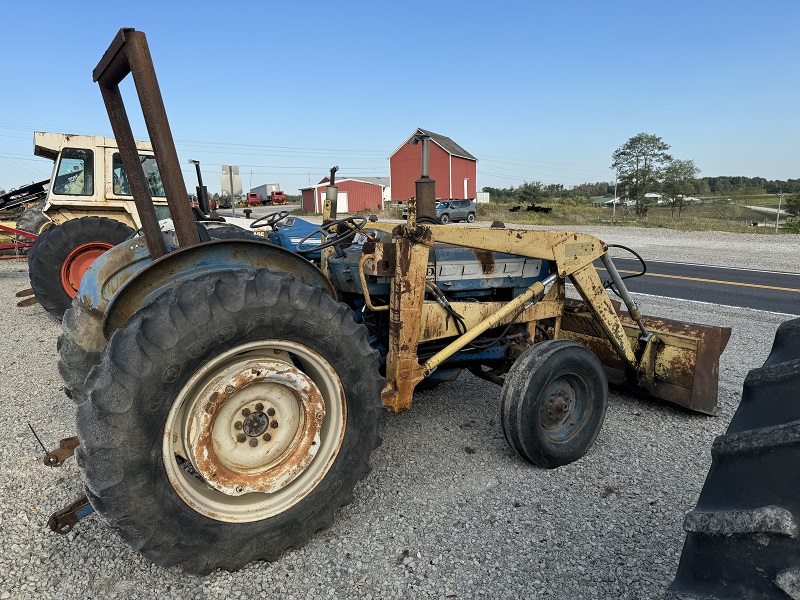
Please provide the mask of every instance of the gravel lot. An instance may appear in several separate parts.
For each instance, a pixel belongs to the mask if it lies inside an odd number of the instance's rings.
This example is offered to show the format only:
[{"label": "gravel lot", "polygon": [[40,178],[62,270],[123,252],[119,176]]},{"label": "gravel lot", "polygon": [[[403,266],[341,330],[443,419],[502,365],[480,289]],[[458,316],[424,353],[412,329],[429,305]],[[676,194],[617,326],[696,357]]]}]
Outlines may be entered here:
[{"label": "gravel lot", "polygon": [[[1,426],[0,598],[456,598],[659,598],[675,574],[683,542],[682,519],[696,501],[710,463],[710,447],[715,436],[723,432],[737,406],[745,373],[764,362],[776,329],[786,315],[650,297],[639,300],[645,314],[732,327],[734,332],[720,366],[720,417],[710,419],[666,405],[612,392],[606,424],[592,451],[577,463],[549,472],[520,462],[505,444],[497,419],[499,388],[469,375],[416,397],[412,412],[385,416],[382,426],[384,444],[372,455],[373,471],[358,487],[354,503],[340,511],[335,526],[317,535],[306,547],[285,553],[275,564],[254,563],[237,573],[217,572],[203,578],[153,566],[128,547],[95,515],[81,522],[69,536],[53,535],[46,526],[47,517],[82,493],[74,460],[55,470],[41,465],[41,451],[27,428],[30,421],[48,447],[74,433],[74,408],[61,391],[55,344],[60,327],[39,307],[17,308],[14,293],[28,286],[26,263],[0,262],[0,301],[5,308],[0,417]],[[582,228],[610,242],[631,245],[647,258],[736,266],[758,266],[772,271],[797,271],[800,237],[593,228]]]}]

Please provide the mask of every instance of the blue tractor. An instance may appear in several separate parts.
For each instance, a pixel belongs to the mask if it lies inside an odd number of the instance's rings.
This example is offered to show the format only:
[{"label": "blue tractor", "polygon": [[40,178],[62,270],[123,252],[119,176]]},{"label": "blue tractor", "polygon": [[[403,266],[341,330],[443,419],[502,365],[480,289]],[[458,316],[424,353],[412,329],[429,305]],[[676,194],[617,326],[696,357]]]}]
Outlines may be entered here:
[{"label": "blue tractor", "polygon": [[[498,417],[508,443],[522,460],[550,469],[575,461],[589,451],[603,423],[607,404],[607,379],[706,413],[715,412],[717,377],[695,378],[695,363],[715,365],[727,339],[725,330],[679,323],[674,334],[663,319],[656,331],[637,310],[599,239],[580,233],[444,226],[436,223],[430,188],[420,191],[420,214],[412,201],[407,222],[397,224],[337,215],[334,170],[321,226],[280,212],[252,225],[269,225],[269,241],[216,224],[203,225],[193,218],[144,34],[123,28],[95,70],[142,221],[142,233],[105,253],[87,270],[73,305],[64,315],[59,367],[67,392],[77,404],[77,436],[72,443],[87,497],[51,517],[51,528],[64,533],[92,509],[111,523],[128,543],[155,562],[203,574],[217,568],[234,570],[255,559],[273,559],[332,523],[337,508],[351,500],[355,485],[368,471],[369,456],[379,444],[379,415],[411,409],[414,391],[456,378],[463,369],[500,386]],[[173,225],[162,230],[154,212],[118,87],[132,71],[168,198]],[[630,313],[617,311],[600,280],[593,261],[602,260]],[[565,278],[569,277],[584,299],[580,304],[566,299]]]}]

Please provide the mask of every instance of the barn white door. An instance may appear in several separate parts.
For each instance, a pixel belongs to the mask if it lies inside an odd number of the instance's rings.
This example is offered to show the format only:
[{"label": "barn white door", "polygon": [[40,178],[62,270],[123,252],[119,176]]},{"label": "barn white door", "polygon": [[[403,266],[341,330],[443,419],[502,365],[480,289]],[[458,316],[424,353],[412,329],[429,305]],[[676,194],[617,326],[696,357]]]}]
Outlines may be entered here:
[{"label": "barn white door", "polygon": [[[348,199],[347,192],[339,191],[337,195],[337,214],[348,213]],[[323,206],[326,199],[326,192],[322,191],[321,194],[321,207]]]}]

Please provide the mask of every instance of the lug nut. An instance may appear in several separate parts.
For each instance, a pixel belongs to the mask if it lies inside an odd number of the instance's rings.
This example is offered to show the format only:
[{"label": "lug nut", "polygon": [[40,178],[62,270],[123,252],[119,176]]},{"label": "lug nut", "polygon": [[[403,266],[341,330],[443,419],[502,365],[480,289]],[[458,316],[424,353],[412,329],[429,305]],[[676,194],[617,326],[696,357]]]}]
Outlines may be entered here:
[{"label": "lug nut", "polygon": [[251,413],[250,409],[248,408],[244,408],[241,412],[241,414],[245,417],[249,416]]},{"label": "lug nut", "polygon": [[315,414],[316,421],[320,422],[323,420],[324,416],[323,412],[320,411]]},{"label": "lug nut", "polygon": [[243,486],[239,485],[237,485],[236,488],[235,487],[237,493],[243,493],[244,489]]},{"label": "lug nut", "polygon": [[274,429],[277,429],[279,425],[277,421],[273,421],[270,423],[270,427]]},{"label": "lug nut", "polygon": [[225,393],[229,395],[232,394],[235,390],[235,388],[233,386],[229,385],[227,385],[225,389]]},{"label": "lug nut", "polygon": [[258,412],[263,411],[264,405],[260,402],[256,404],[255,409]]},{"label": "lug nut", "polygon": [[274,408],[270,408],[267,410],[267,414],[270,416],[274,416],[276,411],[275,410]]},{"label": "lug nut", "polygon": [[272,437],[269,433],[265,433],[263,436],[263,440],[268,442],[269,441],[273,438]]},{"label": "lug nut", "polygon": [[241,430],[243,426],[243,425],[241,421],[238,421],[234,423],[234,428],[237,430]]},{"label": "lug nut", "polygon": [[240,433],[239,435],[238,433],[237,440],[240,442],[245,442],[247,438],[247,437],[244,433]]},{"label": "lug nut", "polygon": [[255,438],[251,438],[249,443],[251,447],[255,447],[258,446],[258,440]]}]

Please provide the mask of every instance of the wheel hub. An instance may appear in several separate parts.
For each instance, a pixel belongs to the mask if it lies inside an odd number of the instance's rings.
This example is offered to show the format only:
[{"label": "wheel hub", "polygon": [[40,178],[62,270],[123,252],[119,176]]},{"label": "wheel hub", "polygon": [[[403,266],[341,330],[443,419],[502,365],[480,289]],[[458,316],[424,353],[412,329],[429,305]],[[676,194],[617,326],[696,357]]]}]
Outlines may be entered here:
[{"label": "wheel hub", "polygon": [[272,493],[281,489],[298,477],[313,460],[320,447],[320,429],[325,417],[325,404],[319,389],[307,375],[293,365],[279,360],[262,359],[245,363],[241,368],[212,383],[202,391],[209,400],[197,403],[188,437],[192,464],[208,485],[221,492],[234,496],[252,492]]},{"label": "wheel hub", "polygon": [[575,400],[575,395],[574,391],[570,385],[563,381],[559,381],[553,393],[550,394],[545,404],[546,416],[543,420],[543,427],[550,429],[557,428],[561,426],[569,419],[572,412]]},{"label": "wheel hub", "polygon": [[[256,438],[264,434],[270,425],[270,421],[266,413],[260,410],[245,416],[245,420],[242,424],[242,428],[245,434],[250,437]],[[274,421],[276,429],[278,425],[278,421]],[[240,423],[238,420],[234,425]],[[244,413],[247,409],[244,409],[242,412]],[[274,413],[274,409],[270,409]]]}]

